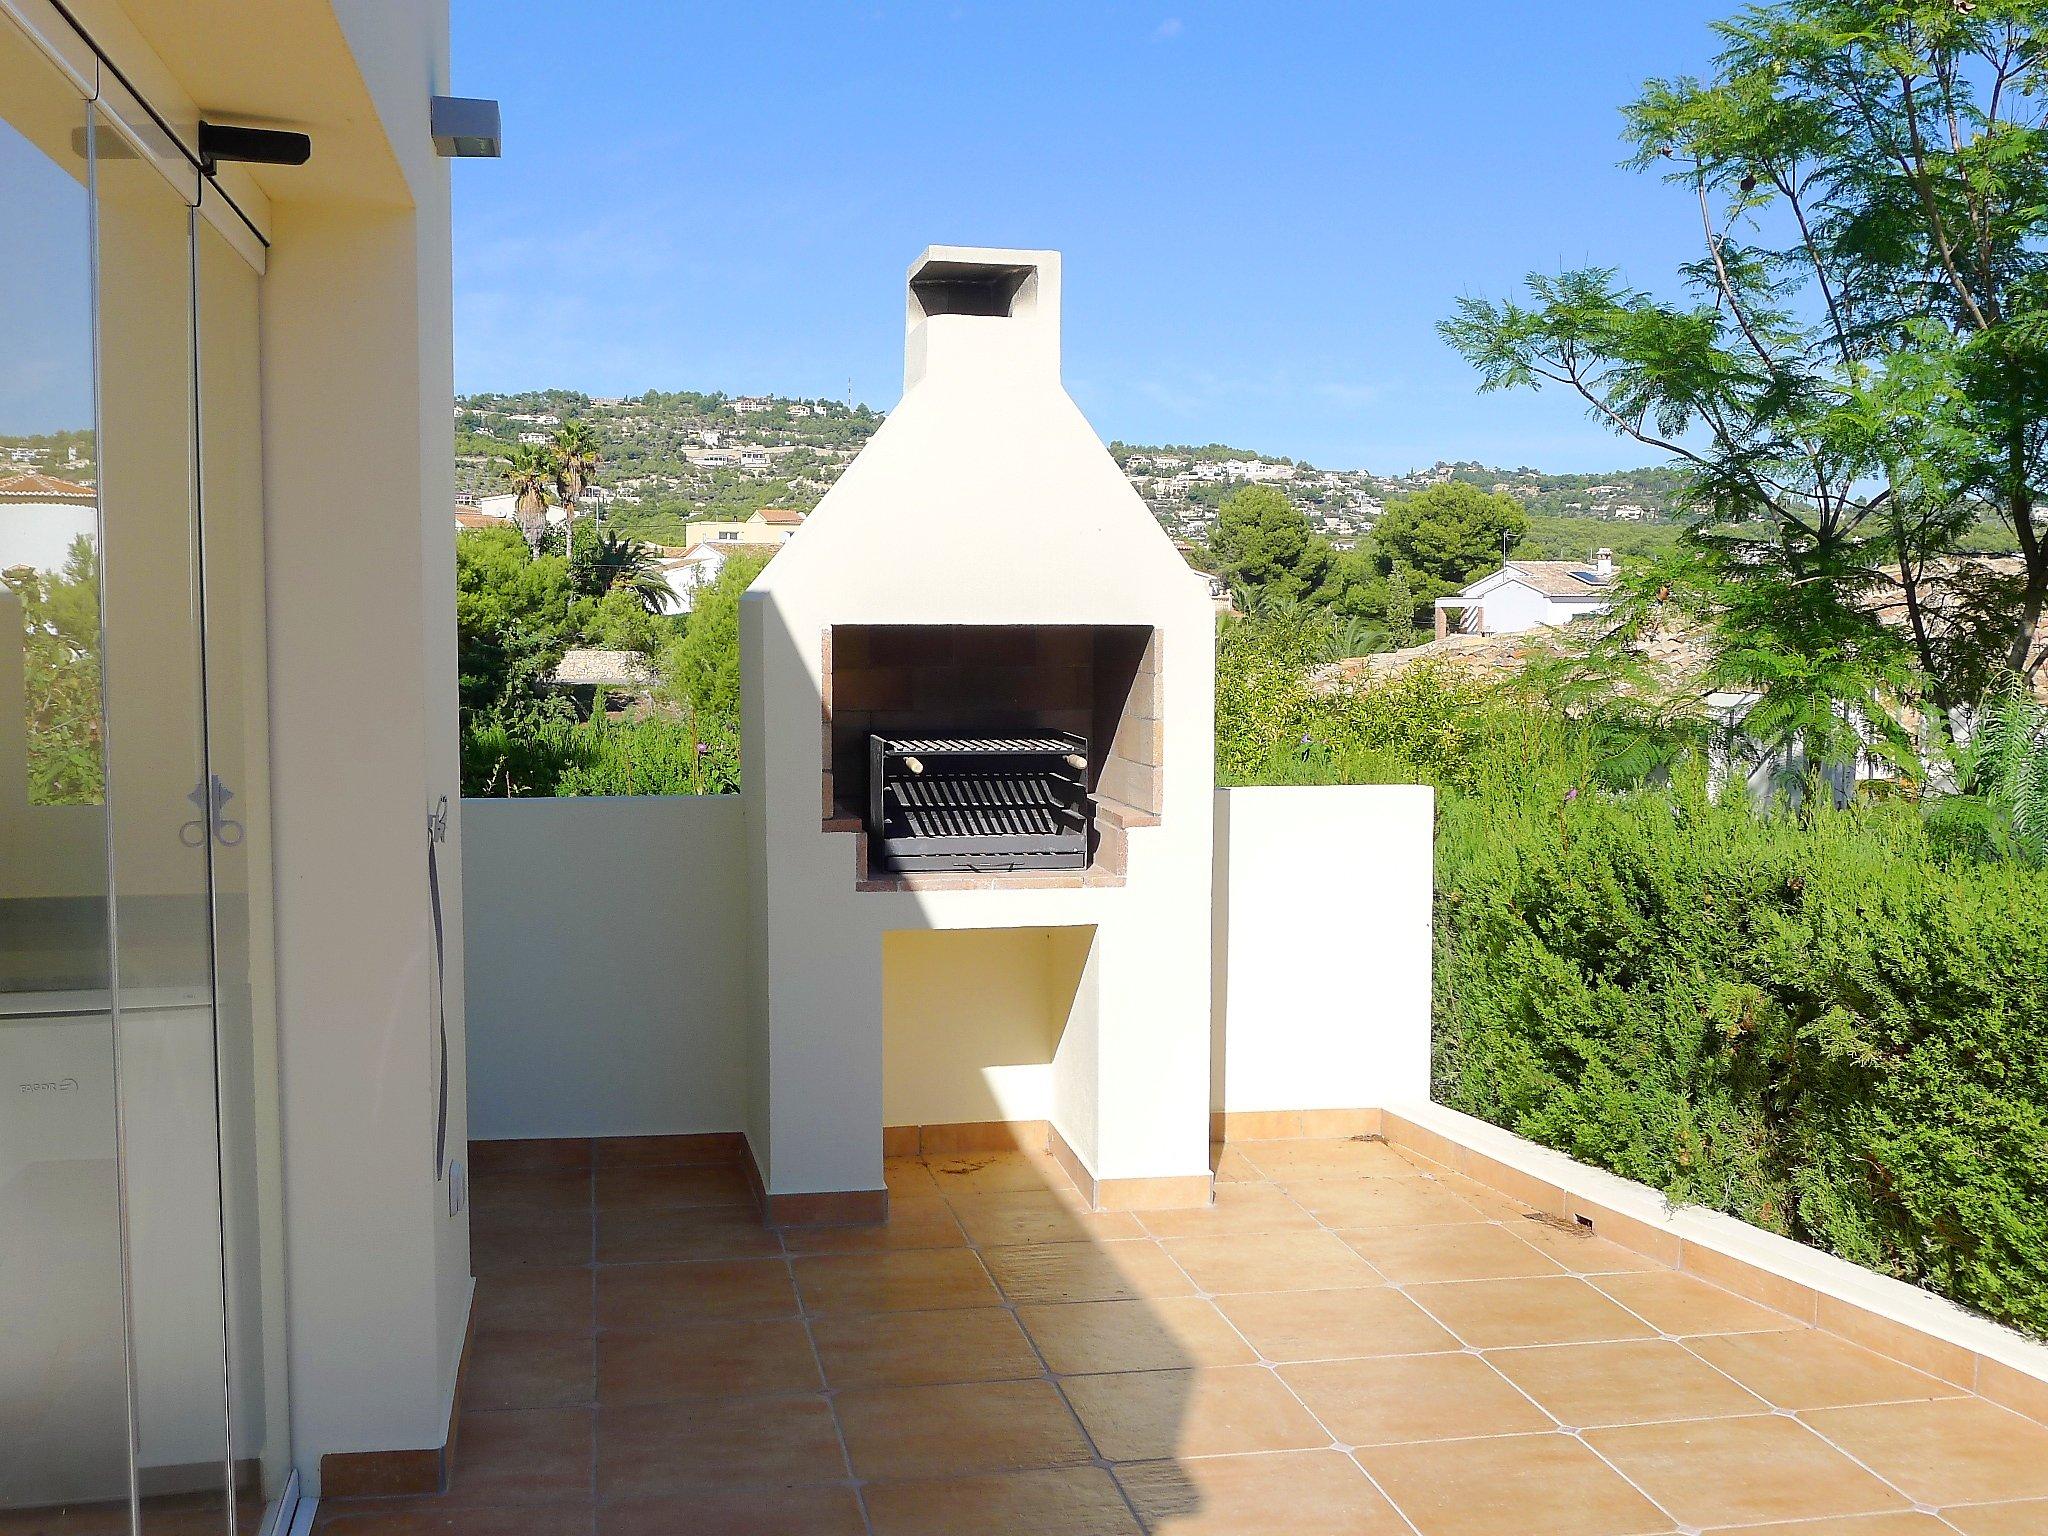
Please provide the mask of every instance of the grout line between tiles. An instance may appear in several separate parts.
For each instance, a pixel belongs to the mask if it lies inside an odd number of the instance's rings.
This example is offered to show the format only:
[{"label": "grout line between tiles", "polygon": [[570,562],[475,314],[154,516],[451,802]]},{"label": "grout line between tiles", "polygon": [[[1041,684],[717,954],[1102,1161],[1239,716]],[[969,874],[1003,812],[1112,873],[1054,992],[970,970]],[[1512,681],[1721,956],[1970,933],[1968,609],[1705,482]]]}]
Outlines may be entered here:
[{"label": "grout line between tiles", "polygon": [[[1382,1499],[1414,1536],[1422,1536],[1420,1528],[1371,1471],[1358,1458],[1353,1448],[1342,1443],[1280,1371],[1278,1365],[1268,1359],[1221,1306],[1197,1285],[1197,1290],[1253,1354],[1258,1361],[1282,1387],[1310,1419],[1330,1439],[1330,1446],[1346,1456]],[[1268,1180],[1268,1186],[1277,1190],[1282,1198],[1294,1204],[1316,1224],[1316,1230],[1330,1230],[1289,1192]],[[1194,1279],[1170,1252],[1166,1255],[1188,1278],[1192,1286]],[[1263,1173],[1254,1162],[1254,1169]]]},{"label": "grout line between tiles", "polygon": [[874,1528],[867,1500],[865,1480],[858,1476],[852,1464],[850,1449],[836,1402],[836,1392],[827,1376],[812,1324],[812,1311],[796,1276],[794,1258],[781,1231],[777,1228],[775,1233],[784,1269],[796,1303],[798,1319],[814,1364],[846,1476],[851,1485],[862,1527],[867,1536],[874,1536]]},{"label": "grout line between tiles", "polygon": [[[1343,1444],[1280,1372],[1282,1365],[1316,1363],[1309,1361],[1273,1362],[1257,1349],[1218,1303],[1216,1295],[1201,1287],[1170,1245],[1175,1239],[1155,1234],[1138,1216],[1137,1223],[1143,1230],[1138,1236],[1113,1238],[1081,1237],[1070,1244],[1042,1239],[1019,1244],[999,1243],[986,1247],[959,1219],[957,1200],[1008,1194],[1057,1193],[1049,1187],[1021,1190],[965,1188],[948,1192],[936,1177],[932,1189],[949,1215],[960,1227],[960,1243],[927,1248],[880,1248],[870,1252],[805,1254],[793,1250],[786,1234],[775,1233],[775,1253],[696,1256],[687,1258],[634,1260],[621,1265],[606,1265],[598,1259],[602,1211],[597,1202],[598,1168],[594,1157],[586,1170],[589,1203],[589,1244],[585,1263],[571,1267],[582,1269],[589,1278],[589,1331],[593,1341],[591,1402],[593,1435],[591,1440],[588,1488],[593,1522],[601,1503],[597,1487],[599,1439],[595,1431],[600,1394],[594,1341],[606,1331],[600,1326],[596,1292],[599,1271],[609,1268],[745,1262],[757,1258],[764,1262],[772,1260],[780,1264],[794,1295],[797,1312],[821,1384],[848,1482],[854,1492],[864,1530],[873,1536],[874,1527],[866,1496],[867,1481],[855,1474],[844,1427],[835,1400],[840,1389],[833,1386],[826,1373],[813,1322],[819,1314],[812,1306],[797,1283],[796,1259],[838,1257],[880,1259],[896,1253],[934,1253],[965,1250],[973,1253],[985,1277],[989,1278],[994,1295],[994,1307],[1008,1314],[1026,1342],[1039,1371],[1039,1377],[1051,1384],[1091,1455],[1091,1464],[1108,1474],[1123,1504],[1133,1519],[1143,1524],[1131,1495],[1116,1474],[1116,1465],[1105,1457],[1063,1388],[1068,1376],[1053,1371],[1038,1340],[1023,1323],[1020,1308],[1024,1305],[995,1280],[987,1260],[990,1253],[1014,1248],[1071,1246],[1098,1254],[1108,1252],[1113,1261],[1115,1244],[1151,1243],[1165,1255],[1174,1272],[1186,1278],[1193,1296],[1215,1311],[1263,1368],[1280,1380],[1286,1392],[1323,1434],[1329,1437],[1329,1447],[1349,1456],[1373,1487],[1411,1532],[1419,1530],[1415,1523],[1357,1457],[1360,1448]],[[1466,1228],[1483,1225],[1500,1228],[1542,1260],[1554,1266],[1556,1273],[1524,1277],[1473,1276],[1444,1280],[1396,1282],[1361,1253],[1345,1245],[1381,1283],[1372,1289],[1384,1289],[1398,1295],[1447,1332],[1465,1353],[1477,1355],[1497,1377],[1503,1380],[1561,1433],[1579,1442],[1601,1463],[1669,1518],[1671,1514],[1626,1472],[1586,1440],[1584,1429],[1568,1426],[1527,1391],[1518,1386],[1490,1357],[1491,1351],[1478,1348],[1410,1289],[1416,1286],[1449,1286],[1490,1283],[1502,1278],[1575,1279],[1648,1328],[1652,1338],[1632,1342],[1661,1341],[1675,1343],[1690,1357],[1739,1389],[1762,1397],[1693,1346],[1702,1335],[1674,1335],[1658,1327],[1639,1311],[1608,1292],[1587,1274],[1581,1274],[1521,1232],[1511,1218],[1489,1213],[1483,1207],[1475,1211],[1474,1221],[1453,1223],[1393,1223],[1383,1230],[1396,1231],[1406,1228],[1420,1231],[1439,1226]],[[1904,1500],[1907,1507],[1927,1514],[1947,1530],[1959,1529],[1939,1510],[1911,1498],[1902,1488],[1801,1416],[1800,1410],[1779,1409],[1764,1399],[1757,1415],[1716,1415],[1712,1418],[1777,1416],[1793,1419],[1800,1427]],[[1304,1230],[1325,1232],[1343,1241],[1341,1234],[1347,1231],[1372,1231],[1376,1228],[1337,1227],[1306,1207],[1294,1191],[1273,1180],[1254,1160],[1245,1158],[1260,1176],[1253,1184],[1263,1184],[1304,1216],[1309,1224]],[[1415,1175],[1393,1175],[1377,1173],[1347,1175],[1340,1173],[1320,1175],[1333,1182],[1355,1182],[1360,1179],[1427,1179],[1444,1185],[1448,1192],[1463,1198],[1435,1173],[1419,1168]],[[1566,1349],[1612,1341],[1574,1340],[1553,1343],[1499,1345],[1499,1349]],[[1226,1239],[1240,1238],[1254,1240],[1271,1234],[1253,1230],[1214,1233],[1184,1232],[1177,1235],[1182,1239],[1208,1235]],[[1359,1358],[1382,1359],[1417,1358],[1445,1354],[1449,1351],[1408,1351],[1401,1354],[1365,1357],[1331,1356],[1330,1360]],[[1841,1336],[1788,1317],[1784,1327],[1837,1339]],[[1757,1522],[1769,1526],[1784,1525],[1789,1535],[1811,1516],[1803,1516],[1798,1519]],[[1075,1296],[1049,1301],[1045,1305],[1084,1305],[1099,1299]],[[1215,1455],[1253,1456],[1290,1454],[1285,1450],[1220,1452]],[[1712,1335],[1718,1337],[1777,1331],[1765,1328],[1743,1328]],[[663,1206],[646,1209],[707,1210],[725,1209],[719,1204],[672,1207]],[[1665,1264],[1651,1261],[1645,1273],[1682,1273]],[[935,1311],[954,1311],[958,1308],[890,1309],[898,1315]],[[1664,1420],[1632,1420],[1628,1423],[1694,1423],[1693,1417]],[[1173,1461],[1207,1460],[1208,1456],[1188,1456],[1177,1452],[1163,1459]],[[940,1481],[981,1474],[966,1472],[949,1472],[941,1475]],[[1690,1277],[1721,1292],[1728,1289],[1700,1276]],[[694,1320],[677,1319],[677,1323],[733,1321],[739,1320],[706,1318]],[[1958,1399],[1978,1396],[1964,1389],[1955,1388],[1952,1395]],[[1478,1441],[1515,1436],[1442,1437]],[[1141,1295],[1132,1298],[1118,1297],[1109,1299],[1134,1299],[1141,1303],[1165,1299]],[[745,1398],[812,1394],[749,1394]],[[736,1400],[733,1394],[702,1394],[709,1397]],[[1071,1375],[1082,1377],[1103,1374],[1098,1372],[1076,1372]],[[1924,1399],[1913,1397],[1885,1401],[1918,1402]],[[1341,1291],[1357,1287],[1334,1286],[1319,1289]],[[1190,1371],[1203,1369],[1192,1361],[1184,1369]],[[1407,1152],[1392,1148],[1402,1158],[1410,1158]],[[1875,1402],[1850,1406],[1871,1407],[1882,1405]],[[1010,1380],[1030,1380],[1029,1376],[1002,1378]],[[1691,1536],[1691,1528],[1681,1526],[1680,1530]],[[930,1160],[918,1159],[929,1170]],[[953,1154],[953,1158],[965,1158],[971,1154]],[[1505,1196],[1499,1197],[1510,1205],[1516,1204]],[[1296,1176],[1294,1183],[1310,1182]],[[1061,1200],[1061,1209],[1073,1209]],[[1448,1296],[1448,1290],[1433,1293]]]}]

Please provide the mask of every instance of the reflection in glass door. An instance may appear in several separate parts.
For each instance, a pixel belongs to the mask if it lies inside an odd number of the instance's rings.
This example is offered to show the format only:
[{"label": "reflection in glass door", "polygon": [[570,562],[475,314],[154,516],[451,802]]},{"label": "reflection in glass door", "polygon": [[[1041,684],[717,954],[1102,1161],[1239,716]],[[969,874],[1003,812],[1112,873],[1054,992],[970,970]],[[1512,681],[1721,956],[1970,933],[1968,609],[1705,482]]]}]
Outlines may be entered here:
[{"label": "reflection in glass door", "polygon": [[8,210],[9,236],[0,242],[0,454],[0,786],[0,1233],[0,1442],[0,1508],[29,1508],[127,1501],[130,1469],[110,952],[94,402],[89,114],[83,101],[0,18],[0,206]]},{"label": "reflection in glass door", "polygon": [[257,1534],[289,1478],[270,911],[255,273],[192,208],[200,183],[164,175],[147,146],[81,97],[0,17],[0,206],[9,209],[9,239],[0,242],[0,1225],[0,1511],[35,1511],[29,1526]]}]

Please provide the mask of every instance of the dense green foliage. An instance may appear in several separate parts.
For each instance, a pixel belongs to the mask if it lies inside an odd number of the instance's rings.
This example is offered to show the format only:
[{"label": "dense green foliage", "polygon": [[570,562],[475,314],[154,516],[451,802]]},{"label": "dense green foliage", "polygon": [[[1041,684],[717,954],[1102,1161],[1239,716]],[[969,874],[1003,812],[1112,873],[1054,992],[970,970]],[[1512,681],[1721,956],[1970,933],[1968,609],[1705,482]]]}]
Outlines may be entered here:
[{"label": "dense green foliage", "polygon": [[0,574],[21,608],[27,741],[26,756],[30,805],[96,804],[104,793],[101,739],[99,576],[97,560],[90,541],[81,535],[73,542],[61,572],[52,574],[21,566]]},{"label": "dense green foliage", "polygon": [[[1975,837],[1978,822],[1897,797],[1758,808],[1741,795],[1710,796],[1701,754],[1626,717],[1561,716],[1524,691],[1418,668],[1371,689],[1316,692],[1304,676],[1315,646],[1302,627],[1227,622],[1219,644],[1218,779],[1225,783],[1429,782],[1439,789],[1436,912],[1436,1089],[1441,1101],[1668,1192],[1813,1243],[2037,1332],[2048,1330],[2048,1033],[2048,872],[2013,845]],[[2046,774],[2038,733],[2022,758]]]},{"label": "dense green foliage", "polygon": [[716,578],[696,594],[686,630],[662,657],[662,671],[673,698],[710,718],[731,723],[736,734],[740,711],[739,603],[743,593],[769,562],[769,552],[743,549],[728,556]]},{"label": "dense green foliage", "polygon": [[[644,547],[607,532],[582,540],[572,561],[559,552],[561,534],[551,529],[533,554],[514,528],[468,531],[457,536],[457,606],[464,793],[476,796],[727,793],[737,787],[739,770],[738,599],[766,562],[765,552],[736,551],[697,597],[688,618],[662,617],[657,611],[669,592]],[[602,697],[584,697],[550,684],[548,675],[572,646],[629,651],[646,658],[660,679],[646,711],[632,718],[608,718]]]},{"label": "dense green foliage", "polygon": [[1527,517],[1514,497],[1482,491],[1454,480],[1391,504],[1373,529],[1373,542],[1390,567],[1399,566],[1424,577],[1444,592],[1454,590],[1495,568],[1527,531]]},{"label": "dense green foliage", "polygon": [[730,728],[700,736],[690,716],[613,721],[600,714],[583,723],[548,717],[516,733],[502,726],[483,726],[465,733],[462,744],[465,794],[502,796],[662,795],[731,793],[739,787],[738,733]]},{"label": "dense green foliage", "polygon": [[[1604,267],[1533,276],[1518,299],[1463,299],[1442,332],[1478,369],[1485,388],[1562,388],[1619,435],[1673,454],[1697,525],[1654,582],[1684,594],[1719,642],[1712,687],[1762,689],[1788,743],[1817,757],[1841,752],[1845,710],[1894,737],[1907,728],[1899,704],[1967,713],[2008,674],[2040,667],[2037,626],[2048,600],[2048,532],[2038,510],[2048,450],[2048,12],[2035,0],[1782,0],[1748,8],[1716,27],[1722,46],[1709,79],[1651,80],[1624,115],[1636,166],[1659,171],[1698,207],[1703,245],[1675,300],[1632,287]],[[1985,548],[1987,526],[2019,557],[2004,567],[1956,557]],[[1823,665],[1802,667],[1794,643],[1824,651]]]}]

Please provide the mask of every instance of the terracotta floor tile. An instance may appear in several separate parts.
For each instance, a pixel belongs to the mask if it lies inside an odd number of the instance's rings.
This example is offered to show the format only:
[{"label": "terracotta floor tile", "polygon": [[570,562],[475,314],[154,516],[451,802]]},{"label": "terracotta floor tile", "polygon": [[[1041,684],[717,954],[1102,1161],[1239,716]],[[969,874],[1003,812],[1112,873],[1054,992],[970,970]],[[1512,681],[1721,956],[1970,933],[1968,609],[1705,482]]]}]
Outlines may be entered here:
[{"label": "terracotta floor tile", "polygon": [[1080,1376],[1063,1379],[1062,1388],[1101,1454],[1114,1462],[1165,1457],[1192,1457],[1326,1447],[1330,1439],[1273,1373],[1259,1365],[1182,1371],[1161,1371]]},{"label": "terracotta floor tile", "polygon": [[1578,1343],[1652,1336],[1655,1331],[1584,1281],[1570,1276],[1447,1283],[1407,1287],[1408,1294],[1472,1347],[1487,1349],[1543,1344]]},{"label": "terracotta floor tile", "polygon": [[1412,1227],[1388,1227],[1339,1231],[1339,1236],[1394,1284],[1525,1277],[1563,1274],[1562,1267],[1497,1223]]},{"label": "terracotta floor tile", "polygon": [[1476,1355],[1440,1354],[1308,1363],[1282,1366],[1279,1374],[1340,1443],[1361,1446],[1472,1436],[1498,1436],[1548,1430],[1554,1426],[1546,1416]]},{"label": "terracotta floor tile", "polygon": [[1101,1241],[1145,1236],[1136,1218],[1128,1212],[1096,1212],[1076,1209],[1071,1202],[1042,1189],[961,1194],[951,1197],[951,1207],[970,1239],[983,1247],[1012,1246],[1062,1242]]},{"label": "terracotta floor tile", "polygon": [[1675,1343],[1662,1339],[1494,1351],[1486,1358],[1546,1410],[1571,1428],[1765,1413],[1770,1406]]},{"label": "terracotta floor tile", "polygon": [[1817,1329],[1800,1328],[1796,1330],[1707,1336],[1688,1340],[1685,1346],[1779,1408],[1810,1409],[1960,1395],[1961,1389]]},{"label": "terracotta floor tile", "polygon": [[[1954,1536],[1954,1527],[1931,1515],[1915,1511],[1903,1511],[1882,1514],[1839,1517],[1813,1521],[1717,1528],[1710,1536]],[[2028,1527],[2025,1536],[2037,1536],[2040,1528]]]},{"label": "terracotta floor tile", "polygon": [[717,1320],[756,1320],[795,1316],[799,1307],[787,1264],[780,1260],[738,1260],[604,1267],[597,1272],[597,1317],[600,1328],[643,1328]]},{"label": "terracotta floor tile", "polygon": [[1149,1527],[1163,1536],[1408,1536],[1408,1528],[1350,1457],[1331,1449],[1125,1464],[1115,1473]]},{"label": "terracotta floor tile", "polygon": [[589,1330],[513,1329],[479,1329],[473,1339],[464,1384],[464,1407],[472,1409],[503,1409],[587,1406],[594,1400],[594,1342]]},{"label": "terracotta floor tile", "polygon": [[597,1536],[863,1536],[866,1529],[855,1492],[850,1487],[802,1486],[727,1490],[697,1488],[683,1494],[613,1500],[597,1505]]},{"label": "terracotta floor tile", "polygon": [[1092,1466],[1073,1466],[941,1481],[876,1484],[867,1491],[868,1506],[875,1536],[981,1536],[1001,1532],[1027,1533],[1031,1536],[1138,1536],[1141,1530],[1108,1472]]},{"label": "terracotta floor tile", "polygon": [[1279,1362],[1350,1358],[1456,1350],[1459,1342],[1411,1300],[1389,1288],[1357,1290],[1273,1293],[1225,1297],[1217,1305],[1267,1361]]},{"label": "terracotta floor tile", "polygon": [[594,1506],[585,1499],[559,1503],[489,1504],[447,1496],[321,1501],[313,1529],[325,1536],[592,1536]]},{"label": "terracotta floor tile", "polygon": [[2048,1498],[2048,1429],[1976,1397],[1821,1410],[1801,1416],[1822,1435],[1918,1501],[1934,1505]]},{"label": "terracotta floor tile", "polygon": [[1256,1183],[1265,1182],[1265,1176],[1247,1159],[1239,1146],[1233,1145],[1212,1153],[1214,1178],[1218,1184],[1245,1182]]},{"label": "terracotta floor tile", "polygon": [[1184,1238],[1164,1243],[1167,1252],[1199,1288],[1212,1294],[1354,1288],[1379,1285],[1382,1277],[1335,1235],[1319,1231]]},{"label": "terracotta floor tile", "polygon": [[607,1331],[598,1338],[598,1401],[607,1407],[668,1402],[687,1398],[815,1391],[823,1386],[805,1327],[796,1319],[748,1322],[712,1322],[659,1328]]},{"label": "terracotta floor tile", "polygon": [[1800,1326],[1795,1319],[1689,1275],[1665,1270],[1591,1277],[1590,1283],[1663,1332],[1675,1335],[1705,1335],[1793,1328]]},{"label": "terracotta floor tile", "polygon": [[589,1408],[464,1412],[449,1492],[468,1501],[508,1503],[588,1498],[591,1492],[592,1412]]},{"label": "terracotta floor tile", "polygon": [[979,1382],[1042,1376],[1043,1366],[1013,1314],[1005,1308],[993,1307],[881,1314],[831,1313],[813,1319],[812,1331],[828,1385],[837,1388]]},{"label": "terracotta floor tile", "polygon": [[1011,1300],[1020,1304],[1098,1300],[1122,1300],[1193,1293],[1193,1285],[1156,1242],[1142,1240],[1096,1244],[1060,1244],[990,1250],[984,1257],[993,1276]]},{"label": "terracotta floor tile", "polygon": [[712,1206],[741,1206],[753,1211],[752,1193],[745,1172],[739,1166],[710,1164],[705,1165],[604,1167],[596,1171],[595,1198],[598,1208],[634,1208],[647,1210]]},{"label": "terracotta floor tile", "polygon": [[1484,1442],[1454,1441],[1364,1449],[1356,1457],[1423,1536],[1641,1536],[1672,1530],[1670,1520],[1580,1442],[1559,1434],[1538,1434]]},{"label": "terracotta floor tile", "polygon": [[1194,1297],[1161,1297],[1132,1301],[1091,1302],[1021,1307],[1018,1313],[1053,1373],[1071,1374],[1192,1368],[1255,1363],[1257,1355],[1210,1301]]},{"label": "terracotta floor tile", "polygon": [[1682,1524],[1704,1527],[1761,1523],[1903,1509],[1908,1502],[1799,1422],[1779,1415],[1589,1430],[1583,1437]]},{"label": "terracotta floor tile", "polygon": [[597,1137],[591,1141],[593,1160],[596,1167],[722,1164],[741,1166],[749,1155],[743,1134],[733,1133]]},{"label": "terracotta floor tile", "polygon": [[1040,1380],[861,1390],[838,1393],[835,1404],[855,1471],[862,1478],[879,1480],[960,1477],[1090,1462],[1091,1450],[1053,1384]]},{"label": "terracotta floor tile", "polygon": [[480,1275],[504,1269],[526,1267],[567,1267],[590,1264],[593,1256],[592,1218],[588,1211],[513,1209],[472,1213],[470,1225],[470,1256],[472,1273]]},{"label": "terracotta floor tile", "polygon": [[925,1162],[941,1194],[949,1198],[959,1194],[1016,1191],[1048,1191],[1079,1204],[1081,1198],[1061,1165],[1044,1153],[1007,1152],[965,1153],[925,1158]]},{"label": "terracotta floor tile", "polygon": [[751,1206],[714,1206],[676,1209],[600,1209],[597,1218],[597,1259],[602,1264],[780,1256],[783,1250],[775,1233],[765,1227]]},{"label": "terracotta floor tile", "polygon": [[499,1172],[559,1170],[589,1170],[593,1164],[592,1143],[586,1138],[566,1139],[517,1139],[471,1140],[468,1144],[471,1175]]},{"label": "terracotta floor tile", "polygon": [[875,1312],[992,1306],[1001,1300],[979,1258],[969,1249],[942,1249],[858,1255],[811,1256],[794,1259],[792,1266],[807,1308],[819,1311]]},{"label": "terracotta floor tile", "polygon": [[1439,1182],[1428,1178],[1366,1178],[1288,1183],[1287,1192],[1326,1225],[1336,1229],[1480,1222],[1487,1218]]},{"label": "terracotta floor tile", "polygon": [[592,1204],[592,1176],[588,1170],[570,1169],[496,1172],[478,1171],[470,1179],[472,1213],[494,1213],[511,1210],[564,1212],[588,1214]]},{"label": "terracotta floor tile", "polygon": [[1237,1144],[1247,1161],[1268,1179],[1276,1183],[1371,1176],[1406,1178],[1419,1176],[1418,1168],[1385,1142],[1344,1138],[1340,1139],[1303,1139],[1269,1142],[1245,1142]]},{"label": "terracotta floor tile", "polygon": [[1592,1233],[1589,1229],[1547,1216],[1527,1216],[1503,1224],[1506,1229],[1564,1267],[1569,1272],[1582,1275],[1652,1271],[1663,1272],[1666,1267],[1659,1262]]},{"label": "terracotta floor tile", "polygon": [[1516,1221],[1530,1219],[1532,1207],[1478,1181],[1451,1172],[1439,1172],[1435,1175],[1446,1188],[1479,1211],[1487,1220]]},{"label": "terracotta floor tile", "polygon": [[[1943,1516],[1965,1536],[2039,1536],[2048,1530],[2048,1501],[2027,1501],[1947,1509]],[[1889,1533],[1873,1533],[1873,1536],[1889,1536]]]},{"label": "terracotta floor tile", "polygon": [[949,1205],[935,1194],[919,1197],[899,1197],[892,1194],[887,1222],[845,1226],[794,1227],[781,1230],[786,1249],[793,1254],[858,1253],[962,1247],[967,1241]]},{"label": "terracotta floor tile", "polygon": [[595,1328],[594,1298],[595,1294],[594,1270],[587,1266],[547,1268],[522,1266],[477,1276],[472,1312],[477,1328],[540,1328],[591,1331]]},{"label": "terracotta floor tile", "polygon": [[922,1158],[884,1158],[885,1185],[893,1200],[899,1196],[909,1198],[937,1197],[939,1190],[930,1171]]},{"label": "terracotta floor tile", "polygon": [[603,1499],[681,1492],[697,1487],[742,1487],[831,1482],[846,1479],[846,1465],[826,1400],[818,1395],[715,1400],[600,1409],[597,1418],[597,1487]]},{"label": "terracotta floor tile", "polygon": [[1150,1235],[1162,1238],[1209,1236],[1233,1233],[1252,1234],[1314,1230],[1317,1220],[1277,1187],[1261,1183],[1220,1183],[1215,1187],[1213,1202],[1205,1207],[1139,1213],[1139,1220]]}]

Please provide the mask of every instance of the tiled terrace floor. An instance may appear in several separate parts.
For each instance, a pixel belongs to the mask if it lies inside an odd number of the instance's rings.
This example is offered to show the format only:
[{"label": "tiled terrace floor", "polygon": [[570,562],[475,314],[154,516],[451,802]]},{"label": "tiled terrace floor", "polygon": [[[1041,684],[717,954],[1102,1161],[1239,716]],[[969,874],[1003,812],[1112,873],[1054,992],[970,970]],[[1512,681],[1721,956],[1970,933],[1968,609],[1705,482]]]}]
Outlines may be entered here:
[{"label": "tiled terrace floor", "polygon": [[2036,1536],[2048,1531],[2048,1429],[1581,1231],[1559,1229],[1494,1193],[1372,1140],[1237,1143],[1221,1156],[1213,1210],[1087,1214],[1048,1158],[1014,1153],[892,1162],[888,1227],[767,1233],[756,1224],[736,1165],[663,1162],[688,1150],[666,1142],[567,1143],[476,1150],[477,1323],[453,1489],[438,1498],[323,1503],[319,1524],[334,1536],[472,1532],[485,1536],[928,1536],[1014,1532],[1055,1536],[1627,1536],[1707,1530],[1791,1536]]}]

